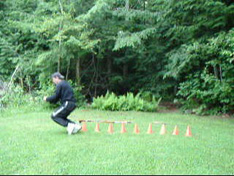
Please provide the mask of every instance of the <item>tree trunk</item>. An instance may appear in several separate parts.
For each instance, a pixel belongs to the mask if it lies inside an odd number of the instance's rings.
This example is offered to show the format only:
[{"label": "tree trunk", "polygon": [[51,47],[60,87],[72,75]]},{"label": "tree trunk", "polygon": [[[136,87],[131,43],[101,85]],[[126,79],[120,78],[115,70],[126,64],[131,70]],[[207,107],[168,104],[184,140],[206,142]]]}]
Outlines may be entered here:
[{"label": "tree trunk", "polygon": [[61,62],[61,38],[59,41],[59,55],[57,68],[57,72],[60,72]]},{"label": "tree trunk", "polygon": [[24,89],[24,85],[23,78],[20,78],[20,82],[22,89]]},{"label": "tree trunk", "polygon": [[126,62],[123,67],[123,76],[126,78],[128,74],[128,64]]},{"label": "tree trunk", "polygon": [[[61,51],[62,39],[60,35],[59,44],[59,56],[58,60],[57,71],[60,72],[61,62]],[[61,1],[62,0],[59,0],[59,4],[62,16],[64,12],[63,10],[63,7]],[[59,30],[59,34],[62,30],[63,24],[63,18],[61,22],[60,21]]]},{"label": "tree trunk", "polygon": [[68,80],[69,72],[70,68],[70,64],[71,60],[69,59],[68,65],[67,68],[66,76],[66,80]]},{"label": "tree trunk", "polygon": [[128,11],[129,9],[129,0],[126,0],[125,2],[125,6]]},{"label": "tree trunk", "polygon": [[[96,59],[95,58],[93,54],[94,61],[96,60],[96,64],[95,73],[95,83],[94,87],[95,87],[94,97],[97,97],[97,92],[98,78],[98,59]],[[95,66],[95,62],[94,63]]]},{"label": "tree trunk", "polygon": [[80,61],[81,63],[80,58],[78,58],[76,64],[76,79],[79,86],[80,84],[80,83],[81,77],[80,79],[81,71],[81,65]]},{"label": "tree trunk", "polygon": [[[125,7],[127,12],[128,12],[130,7],[129,2],[129,0],[126,0],[125,3]],[[125,19],[127,23],[128,21],[127,15],[126,14]]]},{"label": "tree trunk", "polygon": [[[143,9],[144,13],[146,9],[146,1],[144,0],[143,2],[144,2]],[[146,24],[145,19],[144,17],[144,24]]]},{"label": "tree trunk", "polygon": [[107,59],[107,63],[108,69],[107,67],[108,71],[108,77],[112,72],[112,62],[111,58],[109,58]]},{"label": "tree trunk", "polygon": [[[126,77],[128,73],[128,67],[127,63],[124,63],[123,70],[123,76]],[[130,5],[129,0],[125,0],[125,7],[127,11],[128,12],[130,8]],[[128,18],[126,18],[125,19],[128,23]]]},{"label": "tree trunk", "polygon": [[217,66],[213,66],[214,74],[217,79],[219,79],[218,75],[218,71],[216,67]]},{"label": "tree trunk", "polygon": [[219,65],[220,69],[220,81],[222,82],[223,81],[222,70],[221,64]]}]

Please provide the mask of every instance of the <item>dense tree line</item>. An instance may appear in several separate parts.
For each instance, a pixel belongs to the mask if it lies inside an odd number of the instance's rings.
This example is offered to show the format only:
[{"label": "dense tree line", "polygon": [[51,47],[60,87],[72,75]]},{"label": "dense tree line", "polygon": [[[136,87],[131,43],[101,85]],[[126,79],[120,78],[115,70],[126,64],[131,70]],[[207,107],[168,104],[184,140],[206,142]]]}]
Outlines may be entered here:
[{"label": "dense tree line", "polygon": [[204,112],[215,113],[221,112],[225,113],[230,112],[234,109],[234,20],[234,2],[230,0],[131,0],[37,0],[33,1],[25,0],[2,0],[0,4],[0,79],[7,83],[11,80],[13,72],[17,71],[14,82],[20,84],[23,89],[28,92],[39,89],[48,84],[52,72],[59,71],[79,86],[83,86],[82,93],[89,98],[104,94],[108,90],[120,95],[129,92],[137,93],[141,91],[160,97],[164,100],[175,100],[181,103],[185,109],[192,109],[198,113]]}]

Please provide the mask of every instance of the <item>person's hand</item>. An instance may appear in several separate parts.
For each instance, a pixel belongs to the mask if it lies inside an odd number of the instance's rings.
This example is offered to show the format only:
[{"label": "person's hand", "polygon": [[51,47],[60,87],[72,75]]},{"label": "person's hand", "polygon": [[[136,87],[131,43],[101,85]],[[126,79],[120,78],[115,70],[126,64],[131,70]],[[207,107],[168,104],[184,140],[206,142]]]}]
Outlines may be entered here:
[{"label": "person's hand", "polygon": [[45,103],[47,98],[45,95],[44,98]]}]

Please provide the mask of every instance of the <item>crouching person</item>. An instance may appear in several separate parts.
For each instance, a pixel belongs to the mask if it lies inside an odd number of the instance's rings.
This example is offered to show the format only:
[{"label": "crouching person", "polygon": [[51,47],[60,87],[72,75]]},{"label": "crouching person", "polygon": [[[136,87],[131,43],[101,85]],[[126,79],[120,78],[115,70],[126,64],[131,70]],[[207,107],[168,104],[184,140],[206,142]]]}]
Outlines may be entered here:
[{"label": "crouching person", "polygon": [[76,101],[72,87],[64,80],[64,76],[62,75],[58,72],[57,72],[52,75],[52,80],[55,85],[56,83],[56,91],[54,95],[49,97],[44,97],[44,101],[51,103],[57,103],[60,99],[61,105],[61,106],[53,112],[52,116],[51,117],[53,120],[55,122],[62,126],[67,128],[67,131],[69,135],[74,134],[78,132],[82,129],[81,125],[78,123],[76,123],[68,119],[68,116],[75,110],[76,106]]}]

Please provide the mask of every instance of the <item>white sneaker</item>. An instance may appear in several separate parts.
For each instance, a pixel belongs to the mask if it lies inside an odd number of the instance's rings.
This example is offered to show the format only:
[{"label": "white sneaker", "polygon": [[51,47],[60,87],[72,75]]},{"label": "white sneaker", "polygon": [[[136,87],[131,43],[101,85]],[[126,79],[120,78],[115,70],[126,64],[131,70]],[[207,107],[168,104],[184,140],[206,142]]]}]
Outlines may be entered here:
[{"label": "white sneaker", "polygon": [[79,124],[75,123],[75,126],[72,133],[74,134],[78,132],[82,129],[82,127],[80,123]]},{"label": "white sneaker", "polygon": [[75,124],[71,123],[68,123],[67,130],[69,135],[71,135],[73,131],[75,128]]}]

